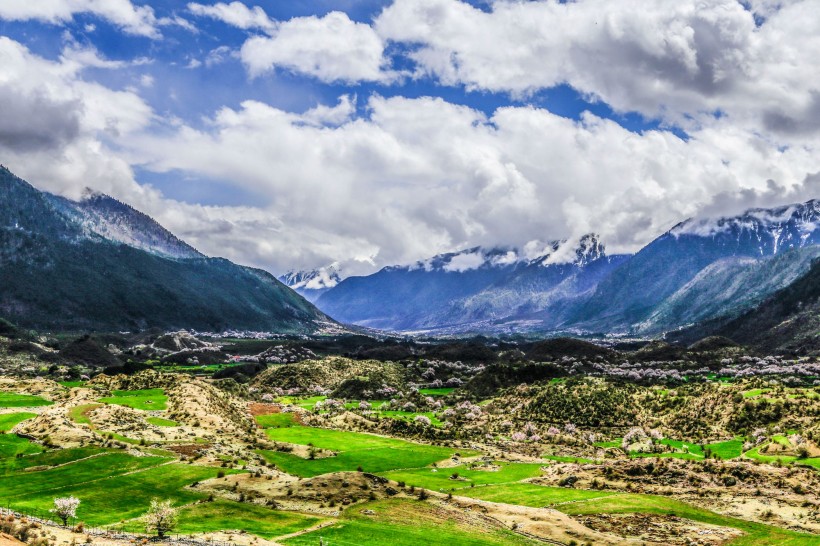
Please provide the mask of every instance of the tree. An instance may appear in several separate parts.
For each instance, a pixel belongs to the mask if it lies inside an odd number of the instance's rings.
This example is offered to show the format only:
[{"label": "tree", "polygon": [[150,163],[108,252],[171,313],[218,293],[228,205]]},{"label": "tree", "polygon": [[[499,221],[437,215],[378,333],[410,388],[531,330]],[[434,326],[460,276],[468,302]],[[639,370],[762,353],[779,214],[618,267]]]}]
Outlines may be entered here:
[{"label": "tree", "polygon": [[76,517],[76,511],[80,503],[80,500],[72,496],[71,497],[59,498],[54,498],[54,508],[49,511],[54,514],[62,520],[64,526],[67,525],[68,519]]},{"label": "tree", "polygon": [[170,500],[160,501],[156,499],[151,501],[150,508],[144,517],[146,524],[147,532],[156,531],[159,538],[163,538],[166,533],[171,531],[176,527],[178,519],[177,514],[177,509],[173,507]]}]

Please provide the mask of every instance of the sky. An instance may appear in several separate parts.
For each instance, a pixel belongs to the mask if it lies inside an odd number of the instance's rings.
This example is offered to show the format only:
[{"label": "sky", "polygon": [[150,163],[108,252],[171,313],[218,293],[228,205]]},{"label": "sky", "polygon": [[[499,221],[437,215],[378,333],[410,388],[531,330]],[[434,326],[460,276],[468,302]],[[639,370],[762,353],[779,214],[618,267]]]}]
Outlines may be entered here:
[{"label": "sky", "polygon": [[0,162],[38,188],[78,199],[86,188],[112,195],[146,213],[204,253],[281,273],[338,263],[344,275],[357,275],[477,245],[533,248],[560,239],[576,240],[588,232],[598,233],[610,253],[633,252],[687,217],[736,214],[750,207],[768,207],[820,197],[820,0],[645,0],[531,0],[294,0],[211,2],[115,0],[1,0],[0,5]]}]

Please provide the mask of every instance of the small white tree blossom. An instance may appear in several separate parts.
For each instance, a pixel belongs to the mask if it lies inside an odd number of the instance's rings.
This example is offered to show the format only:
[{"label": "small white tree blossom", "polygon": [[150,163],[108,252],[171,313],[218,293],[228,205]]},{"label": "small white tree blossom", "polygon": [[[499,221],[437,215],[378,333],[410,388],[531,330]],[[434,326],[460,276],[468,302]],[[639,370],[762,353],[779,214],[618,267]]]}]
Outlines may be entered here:
[{"label": "small white tree blossom", "polygon": [[80,500],[72,496],[68,497],[54,499],[54,508],[49,511],[54,514],[62,520],[63,525],[67,525],[68,519],[76,517],[76,511],[80,503]]},{"label": "small white tree blossom", "polygon": [[151,502],[150,508],[144,517],[147,532],[156,531],[160,538],[164,537],[165,533],[172,531],[176,527],[178,519],[177,508],[173,507],[170,500],[160,501],[154,498]]},{"label": "small white tree blossom", "polygon": [[417,415],[414,419],[415,422],[420,424],[426,427],[431,425],[431,421],[427,416],[421,415]]},{"label": "small white tree blossom", "polygon": [[366,411],[371,409],[371,404],[368,402],[363,400],[359,402],[358,407],[361,410]]},{"label": "small white tree blossom", "polygon": [[511,440],[515,442],[523,442],[527,440],[527,435],[519,431],[515,432],[511,435]]}]

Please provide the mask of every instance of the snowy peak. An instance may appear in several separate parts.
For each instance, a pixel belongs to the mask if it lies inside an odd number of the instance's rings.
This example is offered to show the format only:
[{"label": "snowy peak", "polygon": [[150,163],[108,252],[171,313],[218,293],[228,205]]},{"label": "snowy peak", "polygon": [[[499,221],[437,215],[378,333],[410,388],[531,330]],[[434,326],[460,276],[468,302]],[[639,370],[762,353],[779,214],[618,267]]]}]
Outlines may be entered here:
[{"label": "snowy peak", "polygon": [[787,249],[803,247],[820,243],[820,201],[811,200],[804,203],[788,205],[769,209],[757,208],[748,210],[741,215],[734,217],[689,219],[674,227],[668,234],[677,238],[688,236],[707,237],[727,243],[735,243],[741,246],[754,247],[754,254],[765,256],[775,255]]},{"label": "snowy peak", "polygon": [[428,272],[437,271],[462,273],[470,270],[495,268],[522,265],[540,265],[545,266],[563,264],[573,264],[579,266],[584,266],[598,259],[605,257],[605,246],[600,242],[597,234],[586,234],[576,241],[570,240],[558,240],[547,243],[532,241],[520,249],[508,247],[495,247],[491,248],[475,247],[452,253],[441,254],[406,267],[399,266],[387,268],[387,270],[398,270],[405,269],[411,271],[423,269]]},{"label": "snowy peak", "polygon": [[297,271],[291,271],[279,277],[279,280],[294,290],[324,290],[335,287],[341,281],[338,264],[335,263],[328,266],[319,268],[313,270]]},{"label": "snowy peak", "polygon": [[551,251],[547,251],[542,255],[532,260],[532,262],[544,266],[563,264],[572,264],[581,267],[585,266],[599,259],[606,257],[605,246],[600,240],[598,234],[585,234],[578,241],[568,240],[564,240],[551,243],[550,247]]}]

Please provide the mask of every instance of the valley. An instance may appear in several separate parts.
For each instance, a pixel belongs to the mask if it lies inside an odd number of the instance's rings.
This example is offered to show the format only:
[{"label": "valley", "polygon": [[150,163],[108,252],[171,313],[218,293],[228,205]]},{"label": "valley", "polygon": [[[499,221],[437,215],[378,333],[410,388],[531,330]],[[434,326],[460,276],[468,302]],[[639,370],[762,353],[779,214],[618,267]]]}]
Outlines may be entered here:
[{"label": "valley", "polygon": [[[307,340],[199,340],[189,334],[174,333],[118,350],[120,359],[140,348],[144,362],[126,375],[106,374],[106,367],[44,365],[43,353],[7,352],[13,340],[0,340],[4,375],[0,379],[0,502],[8,510],[53,521],[54,498],[74,497],[81,502],[66,528],[46,523],[38,532],[90,544],[126,543],[148,537],[144,516],[152,500],[168,501],[175,508],[177,523],[169,534],[213,544],[659,544],[817,544],[820,533],[820,427],[820,364],[813,358],[760,358],[741,347],[715,339],[683,350],[651,343],[629,350],[564,339],[498,346],[483,341],[403,345],[418,356],[394,360],[378,354],[391,352],[392,341],[370,340],[369,358],[340,356],[353,340],[344,337]],[[209,354],[220,366],[190,363]],[[256,353],[224,358],[234,350]],[[459,359],[432,358],[433,353]]]}]

